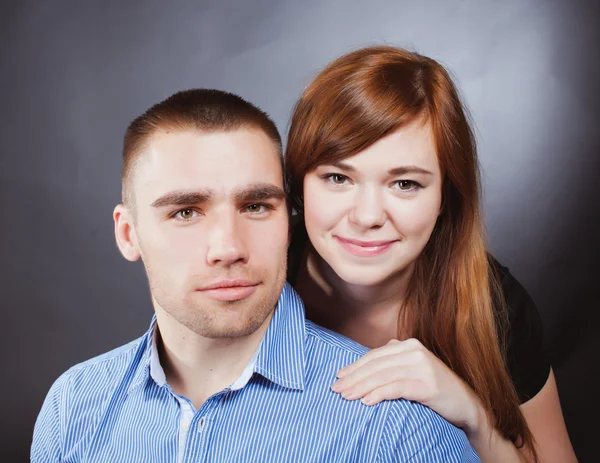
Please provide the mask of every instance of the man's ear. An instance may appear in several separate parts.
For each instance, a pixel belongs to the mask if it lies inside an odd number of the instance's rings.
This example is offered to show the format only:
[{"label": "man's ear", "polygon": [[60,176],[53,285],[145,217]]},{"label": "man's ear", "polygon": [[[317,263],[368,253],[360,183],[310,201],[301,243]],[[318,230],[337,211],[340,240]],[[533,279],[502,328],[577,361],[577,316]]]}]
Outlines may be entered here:
[{"label": "man's ear", "polygon": [[113,217],[115,225],[115,234],[117,245],[120,251],[125,258],[131,262],[138,260],[141,256],[139,245],[134,224],[132,213],[125,205],[120,204],[115,207],[113,214]]}]

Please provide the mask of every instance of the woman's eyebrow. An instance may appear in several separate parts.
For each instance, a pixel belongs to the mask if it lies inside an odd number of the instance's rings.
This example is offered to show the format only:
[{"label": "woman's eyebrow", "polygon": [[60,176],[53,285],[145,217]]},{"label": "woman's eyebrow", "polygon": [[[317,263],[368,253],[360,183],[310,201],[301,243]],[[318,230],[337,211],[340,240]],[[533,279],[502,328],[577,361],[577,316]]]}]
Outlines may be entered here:
[{"label": "woman's eyebrow", "polygon": [[352,166],[348,164],[341,161],[335,161],[328,165],[351,173],[356,172],[356,169]]},{"label": "woman's eyebrow", "polygon": [[389,175],[393,176],[409,174],[418,174],[433,175],[433,172],[416,166],[402,166],[393,168],[388,171]]},{"label": "woman's eyebrow", "polygon": [[[412,173],[413,174],[418,174],[433,175],[433,172],[417,166],[411,165],[407,166],[401,166],[390,169],[387,173],[391,176],[403,175]],[[340,161],[335,161],[328,165],[332,166],[347,172],[353,173],[357,171],[357,169],[351,165]]]}]

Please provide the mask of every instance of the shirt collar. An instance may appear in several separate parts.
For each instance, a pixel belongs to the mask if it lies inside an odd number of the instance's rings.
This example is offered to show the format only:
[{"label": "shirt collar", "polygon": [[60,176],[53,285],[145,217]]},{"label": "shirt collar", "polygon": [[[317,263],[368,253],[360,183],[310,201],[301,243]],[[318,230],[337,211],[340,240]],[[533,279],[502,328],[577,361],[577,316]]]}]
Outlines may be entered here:
[{"label": "shirt collar", "polygon": [[152,344],[154,334],[156,326],[156,317],[154,314],[149,328],[141,339],[140,345],[136,358],[138,367],[127,391],[130,392],[136,388],[147,382],[150,377],[150,366],[153,347]]},{"label": "shirt collar", "polygon": [[[160,362],[157,345],[158,328],[155,326],[153,331],[149,364],[149,375],[156,383],[160,388],[166,384],[166,376]],[[243,388],[248,382],[252,376],[258,355],[259,349],[257,349],[239,377],[235,382],[230,385],[229,389],[236,390]]]},{"label": "shirt collar", "polygon": [[166,376],[160,362],[157,345],[158,326],[154,326],[153,333],[152,331],[151,351],[149,365],[149,374],[152,379],[156,382],[158,386],[163,387],[166,383]]},{"label": "shirt collar", "polygon": [[262,375],[271,381],[283,387],[300,390],[304,390],[305,348],[305,317],[304,306],[299,296],[290,284],[286,282],[276,308],[272,319],[263,339],[258,356],[254,371]]},{"label": "shirt collar", "polygon": [[[283,387],[300,390],[304,389],[305,343],[305,315],[302,301],[290,284],[286,282],[270,323],[259,347],[239,378],[229,388],[235,390],[243,388],[248,382],[254,372],[258,373],[273,382]],[[155,316],[153,316],[150,326],[141,341],[145,344],[141,352],[140,366],[129,388],[129,392],[151,378],[160,388],[166,384],[166,377],[159,358],[156,341],[158,329]]]}]

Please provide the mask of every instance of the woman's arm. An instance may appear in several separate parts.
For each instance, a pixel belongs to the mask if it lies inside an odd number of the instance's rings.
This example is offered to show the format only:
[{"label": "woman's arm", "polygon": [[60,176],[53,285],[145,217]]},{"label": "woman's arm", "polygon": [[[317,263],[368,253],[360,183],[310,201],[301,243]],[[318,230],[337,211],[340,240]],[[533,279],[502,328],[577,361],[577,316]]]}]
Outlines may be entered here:
[{"label": "woman's arm", "polygon": [[[577,459],[571,444],[563,417],[554,375],[551,369],[548,380],[542,389],[533,398],[521,405],[521,410],[524,416],[536,442],[539,463],[577,463]],[[511,442],[503,438],[495,429],[491,429],[484,411],[481,409],[481,422],[470,432],[466,432],[471,444],[478,453],[483,462],[505,461],[509,454],[512,461],[519,461],[516,456],[517,451]],[[525,448],[520,450],[522,461],[528,462],[533,460]]]},{"label": "woman's arm", "polygon": [[521,405],[521,409],[536,442],[536,447],[540,463],[567,463],[578,462],[568,435],[561,408],[554,374],[551,369],[547,382],[543,387],[533,398]]},{"label": "woman's arm", "polygon": [[[340,379],[331,388],[349,400],[361,399],[367,405],[373,405],[382,401],[402,398],[419,402],[431,408],[452,424],[463,429],[473,447],[483,462],[526,462],[531,460],[526,449],[517,450],[511,441],[507,440],[492,426],[487,413],[470,387],[418,341],[413,339],[405,341],[392,340],[385,346],[371,351],[356,362],[341,370],[338,375]],[[531,399],[522,405],[521,409],[537,444],[536,448],[540,463],[566,463],[577,462],[563,419],[554,376],[552,370],[545,386]]]},{"label": "woman's arm", "polygon": [[[527,291],[510,272],[510,270],[491,257],[490,262],[500,280],[510,319],[507,361],[511,376],[522,402],[521,409],[536,443],[536,448],[540,463],[566,462],[577,462],[566,428],[560,405],[555,379],[543,343],[543,331],[542,320],[535,303]],[[528,453],[523,451],[524,456]]]}]

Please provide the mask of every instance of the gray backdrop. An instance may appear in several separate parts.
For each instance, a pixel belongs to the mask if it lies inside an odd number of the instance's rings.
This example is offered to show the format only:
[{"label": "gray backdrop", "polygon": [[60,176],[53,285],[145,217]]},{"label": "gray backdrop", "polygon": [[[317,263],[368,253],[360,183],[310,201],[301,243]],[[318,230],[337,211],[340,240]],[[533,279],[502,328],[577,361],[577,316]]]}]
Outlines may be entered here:
[{"label": "gray backdrop", "polygon": [[538,303],[572,441],[581,461],[592,461],[599,427],[585,418],[599,412],[595,399],[600,383],[588,372],[598,361],[599,286],[597,280],[600,169],[598,124],[600,67],[595,43],[599,43],[598,2],[525,0],[401,1],[316,1],[239,1],[167,3],[159,1],[129,2],[3,2],[0,17],[0,66],[1,238],[0,243],[3,328],[1,337],[2,373],[1,461],[26,461],[35,417],[52,382],[68,367],[131,340],[145,332],[152,314],[143,267],[123,260],[114,245],[111,213],[120,196],[121,143],[126,124],[143,110],[177,90],[194,87],[215,87],[239,93],[269,111],[285,134],[292,105],[310,79],[330,60],[356,47],[382,43],[407,46],[444,62],[455,74],[476,123],[485,181],[485,212],[492,252],[520,279]]}]

